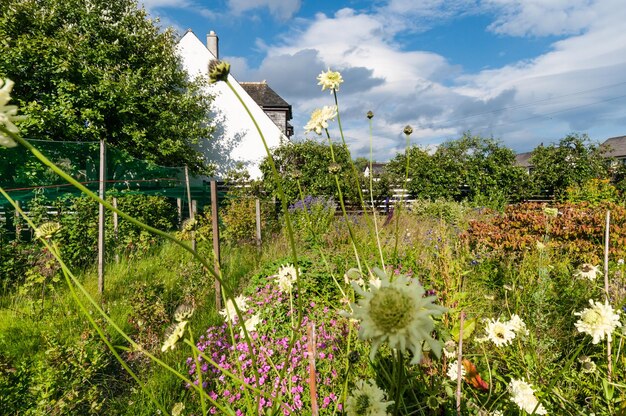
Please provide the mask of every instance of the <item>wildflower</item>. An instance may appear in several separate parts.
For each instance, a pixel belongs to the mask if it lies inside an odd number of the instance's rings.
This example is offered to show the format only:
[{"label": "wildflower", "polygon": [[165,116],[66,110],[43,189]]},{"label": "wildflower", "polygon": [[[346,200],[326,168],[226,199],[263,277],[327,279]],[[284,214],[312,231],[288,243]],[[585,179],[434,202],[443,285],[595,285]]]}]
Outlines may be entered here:
[{"label": "wildflower", "polygon": [[403,129],[403,133],[408,136],[412,134],[413,130],[413,128],[409,125],[408,125]]},{"label": "wildflower", "polygon": [[322,86],[322,91],[329,89],[331,93],[338,90],[340,85],[343,81],[341,74],[339,72],[335,72],[328,69],[327,73],[323,71],[318,75],[317,80],[319,81],[318,84]]},{"label": "wildflower", "polygon": [[355,389],[350,397],[346,401],[346,411],[348,416],[384,416],[388,415],[386,410],[388,406],[394,403],[394,401],[385,401],[385,392],[378,387],[373,379],[367,381],[361,380],[357,381]]},{"label": "wildflower", "polygon": [[455,358],[457,355],[457,350],[456,352],[457,345],[455,341],[453,340],[449,340],[445,342],[443,350],[444,355],[448,358]]},{"label": "wildflower", "polygon": [[336,163],[331,163],[328,169],[331,174],[335,175],[341,172],[341,165],[340,165]]},{"label": "wildflower", "polygon": [[181,321],[188,320],[193,314],[194,310],[193,306],[186,304],[181,304],[181,305],[177,307],[176,311],[174,313],[174,317],[177,322],[183,322]]},{"label": "wildflower", "polygon": [[511,396],[511,400],[521,409],[530,414],[531,414],[536,406],[535,414],[540,415],[544,415],[548,413],[541,403],[537,408],[538,401],[530,384],[522,380],[512,379],[508,387]]},{"label": "wildflower", "polygon": [[503,345],[508,344],[515,338],[515,333],[509,324],[498,320],[491,319],[489,320],[486,328],[487,338],[492,341],[495,345],[499,347]]},{"label": "wildflower", "polygon": [[[447,375],[451,380],[456,381],[458,378],[458,360],[456,360],[449,364],[448,368]],[[461,367],[461,378],[464,378],[466,374],[466,370],[462,365]]]},{"label": "wildflower", "polygon": [[546,247],[545,244],[540,241],[536,241],[536,249],[539,251],[543,251],[545,248]]},{"label": "wildflower", "polygon": [[210,83],[216,83],[220,81],[226,82],[228,80],[228,76],[230,71],[230,64],[226,62],[218,60],[212,60],[209,65],[209,77]]},{"label": "wildflower", "polygon": [[624,265],[625,261],[624,263],[624,259],[618,259],[617,264],[621,266]]},{"label": "wildflower", "polygon": [[[19,129],[12,123],[23,118],[22,116],[17,116],[18,107],[14,105],[7,105],[11,98],[10,94],[14,84],[11,80],[8,79],[4,80],[0,79],[0,125],[10,132],[13,133],[18,133]],[[0,133],[0,146],[9,147],[15,147],[17,144],[11,137],[1,132]]]},{"label": "wildflower", "polygon": [[[256,326],[261,322],[259,314],[255,314],[248,319],[244,322],[245,329],[248,333],[251,332],[256,331]],[[240,331],[240,336],[243,337],[244,335],[243,327]]]},{"label": "wildflower", "polygon": [[305,126],[305,134],[311,131],[315,131],[316,134],[321,135],[323,129],[328,128],[328,121],[333,120],[337,115],[337,106],[325,106],[320,109],[314,110],[309,121]]},{"label": "wildflower", "polygon": [[517,314],[513,314],[510,319],[508,323],[509,327],[516,333],[523,334],[521,335],[527,336],[529,332],[525,324]]},{"label": "wildflower", "polygon": [[543,210],[544,214],[548,217],[554,218],[557,217],[559,212],[557,208],[553,208],[545,207]]},{"label": "wildflower", "polygon": [[354,290],[363,297],[356,303],[351,304],[354,313],[348,316],[361,322],[359,333],[360,339],[371,339],[373,343],[369,358],[373,360],[380,345],[387,341],[390,347],[402,351],[408,348],[413,352],[412,364],[418,364],[422,356],[422,345],[426,342],[430,348],[437,356],[441,355],[442,344],[431,337],[434,326],[433,316],[442,314],[446,309],[433,303],[435,296],[424,297],[425,292],[422,286],[416,280],[412,280],[404,275],[397,275],[393,281],[382,270],[374,269],[374,273],[380,277],[380,287],[370,285],[370,291],[365,291],[356,284],[352,284]]},{"label": "wildflower", "polygon": [[198,223],[197,220],[190,218],[188,218],[183,222],[182,227],[183,231],[190,232],[194,230]]},{"label": "wildflower", "polygon": [[56,222],[47,222],[39,226],[35,231],[35,237],[43,239],[49,239],[61,229],[61,225]]},{"label": "wildflower", "polygon": [[591,281],[596,279],[597,274],[602,275],[602,273],[599,269],[599,266],[595,266],[589,263],[585,263],[574,273],[574,277],[581,278],[585,278]]},{"label": "wildflower", "polygon": [[161,349],[164,353],[168,349],[174,349],[176,344],[180,338],[182,338],[187,321],[183,321],[170,325],[164,334],[166,339]]},{"label": "wildflower", "polygon": [[235,306],[241,311],[247,309],[247,299],[244,295],[240,295],[234,299],[234,304],[232,299],[227,300],[225,308],[219,311],[219,314],[227,321],[233,322],[237,319],[237,315],[236,311]]},{"label": "wildflower", "polygon": [[620,311],[615,312],[606,300],[604,304],[590,299],[591,308],[584,309],[582,312],[577,312],[574,314],[582,318],[574,324],[579,332],[587,333],[593,337],[592,343],[597,344],[606,337],[610,342],[612,338],[611,335],[616,327],[621,327],[620,316]]},{"label": "wildflower", "polygon": [[279,290],[285,293],[290,292],[292,288],[297,279],[296,268],[292,265],[282,266],[279,269],[277,277],[275,281],[278,283]]},{"label": "wildflower", "polygon": [[185,408],[184,404],[181,402],[177,402],[172,408],[171,414],[173,415],[171,416],[180,416],[182,412]]},{"label": "wildflower", "polygon": [[588,374],[590,373],[594,373],[596,370],[596,365],[593,361],[589,360],[582,363],[581,364],[581,371]]}]

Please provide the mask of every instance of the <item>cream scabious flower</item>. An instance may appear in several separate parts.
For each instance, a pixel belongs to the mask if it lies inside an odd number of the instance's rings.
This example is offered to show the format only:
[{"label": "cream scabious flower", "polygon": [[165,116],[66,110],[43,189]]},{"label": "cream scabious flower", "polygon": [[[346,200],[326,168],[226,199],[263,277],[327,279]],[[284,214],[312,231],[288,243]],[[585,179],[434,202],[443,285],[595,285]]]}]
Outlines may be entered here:
[{"label": "cream scabious flower", "polygon": [[290,264],[285,266],[281,265],[275,280],[277,283],[280,291],[285,293],[290,292],[292,288],[297,279],[297,273],[295,267]]},{"label": "cream scabious flower", "polygon": [[603,275],[599,268],[599,266],[595,266],[589,263],[585,263],[574,273],[574,277],[581,278],[585,278],[591,281],[595,280],[598,274]]},{"label": "cream scabious flower", "polygon": [[446,358],[455,358],[457,355],[457,345],[455,341],[453,340],[449,340],[445,342],[443,349],[443,352]]},{"label": "cream scabious flower", "polygon": [[53,237],[56,233],[60,231],[61,227],[60,223],[54,222],[46,222],[41,225],[35,230],[35,237],[43,239],[49,239]]},{"label": "cream scabious flower", "polygon": [[544,415],[548,413],[541,403],[538,407],[537,407],[538,401],[530,384],[522,380],[512,379],[508,387],[508,389],[511,395],[511,400],[521,409],[531,415],[536,406],[537,408],[535,414],[540,415]]},{"label": "cream scabious flower", "polygon": [[240,295],[234,299],[234,303],[232,299],[228,299],[226,303],[225,308],[219,311],[219,313],[226,321],[235,322],[237,318],[237,312],[236,314],[235,304],[240,311],[245,311],[247,308],[247,299],[244,295]]},{"label": "cream scabious flower", "polygon": [[385,392],[378,387],[373,379],[367,381],[361,380],[356,382],[355,389],[346,401],[346,411],[348,416],[388,416],[387,407],[395,402],[393,401],[385,401]]},{"label": "cream scabious flower", "polygon": [[[245,330],[249,333],[255,331],[256,331],[256,326],[261,322],[260,319],[260,315],[258,314],[254,314],[248,319],[244,322]],[[244,335],[243,327],[241,330],[240,328],[240,336],[243,337]]]},{"label": "cream scabious flower", "polygon": [[422,357],[424,341],[439,358],[442,348],[441,343],[431,337],[434,326],[433,316],[442,315],[447,309],[434,304],[435,296],[424,297],[425,293],[423,288],[418,282],[403,275],[395,276],[393,282],[381,269],[373,269],[373,273],[380,277],[380,287],[370,285],[370,291],[365,291],[358,284],[352,283],[354,289],[362,298],[356,303],[351,304],[353,312],[349,317],[360,321],[359,338],[373,341],[369,359],[374,359],[378,349],[383,342],[387,342],[389,347],[401,351],[408,349],[413,352],[412,364],[418,364]]},{"label": "cream scabious flower", "polygon": [[324,129],[328,128],[328,122],[334,119],[337,115],[337,106],[325,106],[320,109],[314,110],[309,121],[305,126],[305,134],[311,131],[315,131],[316,134],[321,135]]},{"label": "cream scabious flower", "polygon": [[[458,360],[454,360],[456,361],[451,362],[448,366],[447,376],[453,381],[457,381],[458,377]],[[461,378],[464,378],[466,373],[466,369],[462,365],[461,367]]]},{"label": "cream scabious flower", "polygon": [[510,319],[508,323],[508,325],[516,334],[518,333],[526,336],[530,333],[529,332],[525,324],[522,320],[517,314],[513,314]]},{"label": "cream scabious flower", "polygon": [[486,331],[488,340],[492,341],[495,345],[499,347],[503,345],[510,344],[515,337],[515,333],[509,323],[502,322],[498,319],[499,320],[490,319],[485,329]]},{"label": "cream scabious flower", "polygon": [[163,352],[169,349],[174,349],[176,344],[180,338],[182,338],[187,321],[182,321],[177,323],[170,325],[166,331],[165,336],[166,339],[161,349]]},{"label": "cream scabious flower", "polygon": [[592,308],[587,308],[580,312],[574,314],[582,318],[574,324],[579,332],[583,332],[589,334],[593,338],[592,343],[597,344],[606,337],[610,342],[612,339],[611,333],[618,327],[622,326],[620,320],[619,309],[616,314],[612,307],[606,300],[604,304],[590,299],[589,302]]},{"label": "cream scabious flower", "polygon": [[322,91],[329,89],[331,93],[338,90],[340,84],[344,82],[341,75],[339,72],[331,71],[329,68],[327,72],[322,71],[317,78],[318,84],[322,86]]},{"label": "cream scabious flower", "polygon": [[[7,105],[11,98],[10,94],[14,84],[14,82],[8,79],[4,80],[0,79],[0,124],[7,130],[12,133],[18,133],[18,128],[12,123],[23,118],[17,115],[18,107],[14,105]],[[9,136],[0,132],[0,146],[9,147],[14,147],[18,144]]]}]

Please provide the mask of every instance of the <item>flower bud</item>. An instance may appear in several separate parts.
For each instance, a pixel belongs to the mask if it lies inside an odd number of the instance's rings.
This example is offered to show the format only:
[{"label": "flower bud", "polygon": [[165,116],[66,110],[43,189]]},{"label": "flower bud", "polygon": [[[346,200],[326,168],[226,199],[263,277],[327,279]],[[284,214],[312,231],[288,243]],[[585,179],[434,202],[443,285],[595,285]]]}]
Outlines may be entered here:
[{"label": "flower bud", "polygon": [[413,131],[413,128],[409,125],[405,126],[405,127],[403,131],[406,136],[411,135]]},{"label": "flower bud", "polygon": [[217,83],[218,81],[222,81],[226,82],[230,71],[230,64],[226,62],[218,60],[212,60],[209,65],[209,77],[210,83]]}]

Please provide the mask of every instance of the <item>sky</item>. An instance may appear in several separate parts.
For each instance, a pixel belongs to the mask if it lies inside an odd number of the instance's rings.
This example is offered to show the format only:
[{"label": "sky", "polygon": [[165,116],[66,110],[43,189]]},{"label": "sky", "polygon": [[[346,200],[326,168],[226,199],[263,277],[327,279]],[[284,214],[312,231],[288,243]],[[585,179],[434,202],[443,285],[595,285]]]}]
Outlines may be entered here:
[{"label": "sky", "polygon": [[[317,85],[317,74],[328,69],[341,72],[344,81],[338,92],[339,109],[345,137],[354,156],[369,156],[370,131],[366,113],[373,110],[372,131],[375,161],[386,161],[405,148],[404,126],[412,125],[411,143],[430,148],[444,141],[460,138],[464,132],[496,139],[517,152],[530,151],[541,143],[554,143],[571,133],[586,134],[597,144],[611,137],[626,135],[626,6],[622,0],[315,0],[140,0],[151,16],[159,18],[162,26],[171,26],[181,35],[190,28],[202,41],[211,29],[219,36],[220,58],[231,63],[231,72],[238,81],[265,81],[293,107],[294,138],[316,137],[315,133],[304,134],[304,127],[314,109],[335,103],[333,97]],[[335,138],[339,133],[336,122],[329,127]]]}]

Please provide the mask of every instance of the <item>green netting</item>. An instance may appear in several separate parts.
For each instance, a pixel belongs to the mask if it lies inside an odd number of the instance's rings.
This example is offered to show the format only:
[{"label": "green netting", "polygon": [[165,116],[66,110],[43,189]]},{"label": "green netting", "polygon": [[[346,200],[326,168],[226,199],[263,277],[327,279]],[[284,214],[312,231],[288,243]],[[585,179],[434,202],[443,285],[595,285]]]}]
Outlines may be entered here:
[{"label": "green netting", "polygon": [[[124,151],[106,146],[106,183],[107,193],[138,193],[163,196],[187,200],[184,171],[182,167],[166,167],[135,158]],[[43,164],[25,148],[20,146],[9,149],[0,147],[0,185],[14,199],[26,204],[37,195],[43,194],[46,198],[52,200],[80,195],[80,191],[66,182]],[[58,166],[91,190],[97,191],[99,186],[100,144],[96,142],[70,142],[32,141],[31,143]],[[210,188],[207,182],[194,179],[191,188],[192,200],[197,200],[200,207],[210,202]],[[0,206],[7,204],[7,200],[0,194]]]}]

